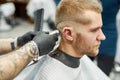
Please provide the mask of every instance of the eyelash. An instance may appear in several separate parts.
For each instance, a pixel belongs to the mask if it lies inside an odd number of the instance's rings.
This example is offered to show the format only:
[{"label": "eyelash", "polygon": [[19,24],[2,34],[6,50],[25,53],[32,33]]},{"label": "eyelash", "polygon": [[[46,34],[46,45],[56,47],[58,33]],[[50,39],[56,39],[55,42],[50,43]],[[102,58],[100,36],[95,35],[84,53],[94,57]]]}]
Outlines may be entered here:
[{"label": "eyelash", "polygon": [[95,30],[91,30],[91,32],[97,32],[99,30],[97,29],[93,29]]}]

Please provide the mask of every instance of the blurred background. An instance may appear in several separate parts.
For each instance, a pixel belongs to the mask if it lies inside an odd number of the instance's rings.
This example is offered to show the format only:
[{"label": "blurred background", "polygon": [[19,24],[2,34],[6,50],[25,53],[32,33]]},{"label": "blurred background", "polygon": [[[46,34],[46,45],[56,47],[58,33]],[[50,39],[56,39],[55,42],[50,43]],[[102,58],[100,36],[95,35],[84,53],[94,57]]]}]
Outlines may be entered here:
[{"label": "blurred background", "polygon": [[34,12],[39,9],[44,8],[44,19],[43,24],[44,26],[43,31],[50,31],[55,30],[54,19],[55,12],[56,8],[56,4],[55,0],[0,0],[0,38],[16,37],[21,35],[29,31],[32,31],[34,28]]},{"label": "blurred background", "polygon": [[[44,13],[43,30],[41,31],[48,31],[48,32],[52,31],[56,29],[54,23],[55,18],[54,20],[55,12],[57,3],[58,5],[58,0],[0,0],[0,38],[9,38],[13,37],[14,38],[18,36],[22,35],[29,31],[33,31],[35,25],[34,22],[34,12],[39,9],[42,8],[46,9],[45,10]],[[118,55],[116,55],[116,60],[114,60],[118,63],[115,63],[115,66],[111,72],[110,76],[108,76],[112,79],[110,80],[120,80],[120,51],[117,51]],[[117,18],[117,28],[119,33],[120,31],[119,32],[120,23],[120,13],[119,11],[116,20]],[[120,46],[120,41],[118,38],[118,44],[117,48],[118,50],[120,49],[119,44]],[[1,43],[0,45],[2,45]]]}]

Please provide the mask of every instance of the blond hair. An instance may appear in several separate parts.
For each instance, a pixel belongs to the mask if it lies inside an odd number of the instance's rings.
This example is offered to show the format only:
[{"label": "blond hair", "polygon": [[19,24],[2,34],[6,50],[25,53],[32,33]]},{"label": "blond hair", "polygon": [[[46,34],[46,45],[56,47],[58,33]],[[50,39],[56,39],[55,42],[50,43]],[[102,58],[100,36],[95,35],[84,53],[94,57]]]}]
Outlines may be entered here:
[{"label": "blond hair", "polygon": [[[102,11],[102,7],[98,0],[61,0],[61,1],[57,7],[55,19],[55,23],[58,28],[58,24],[65,21],[73,21],[80,22],[82,24],[87,24],[89,22],[88,18],[85,18],[84,13],[85,10],[90,10],[94,11],[98,13],[101,13]],[[79,14],[79,19],[78,17]]]}]

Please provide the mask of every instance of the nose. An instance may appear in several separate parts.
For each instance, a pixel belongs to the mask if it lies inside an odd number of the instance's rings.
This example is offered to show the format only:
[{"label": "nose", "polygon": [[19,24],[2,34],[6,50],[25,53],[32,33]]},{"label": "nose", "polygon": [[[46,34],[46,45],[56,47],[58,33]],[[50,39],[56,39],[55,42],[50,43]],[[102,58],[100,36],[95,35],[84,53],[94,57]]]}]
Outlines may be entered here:
[{"label": "nose", "polygon": [[98,40],[105,40],[106,38],[102,30],[100,30],[100,32],[98,36]]}]

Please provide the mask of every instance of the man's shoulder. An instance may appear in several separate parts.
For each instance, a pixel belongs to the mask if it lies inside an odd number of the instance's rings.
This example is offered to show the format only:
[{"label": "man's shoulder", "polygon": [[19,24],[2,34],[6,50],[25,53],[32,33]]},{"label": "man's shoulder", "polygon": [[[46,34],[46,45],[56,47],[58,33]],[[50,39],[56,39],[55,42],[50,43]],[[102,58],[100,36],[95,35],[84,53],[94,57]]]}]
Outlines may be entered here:
[{"label": "man's shoulder", "polygon": [[[102,70],[99,69],[101,68],[98,68],[98,66],[85,55],[86,56],[84,56],[80,59],[81,73],[82,75],[83,73],[83,78],[87,78],[83,80],[110,80],[109,77],[106,76],[105,73],[104,74]],[[86,76],[86,74],[87,74],[87,75]],[[101,78],[101,76],[102,76],[102,77]]]}]

